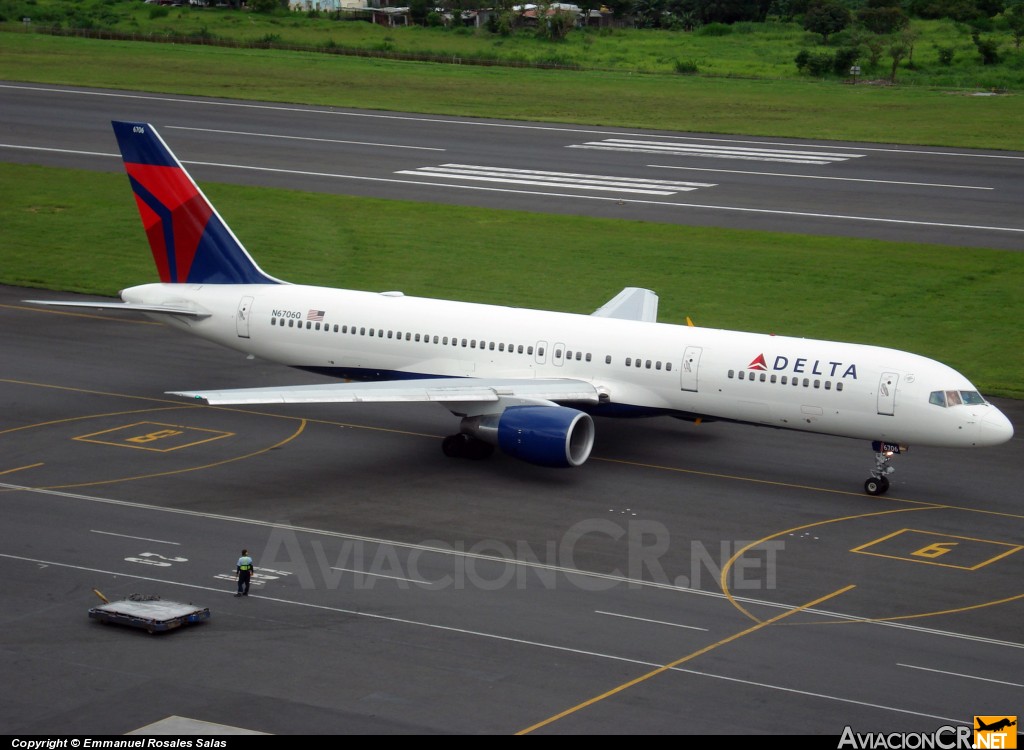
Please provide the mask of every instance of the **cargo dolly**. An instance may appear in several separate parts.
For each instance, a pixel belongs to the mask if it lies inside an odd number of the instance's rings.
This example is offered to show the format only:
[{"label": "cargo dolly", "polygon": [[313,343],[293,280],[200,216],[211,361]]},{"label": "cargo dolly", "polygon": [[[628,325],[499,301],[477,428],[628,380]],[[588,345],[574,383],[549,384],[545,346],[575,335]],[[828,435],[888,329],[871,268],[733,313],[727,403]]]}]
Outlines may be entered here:
[{"label": "cargo dolly", "polygon": [[93,590],[105,604],[89,609],[89,617],[105,624],[118,624],[143,629],[151,634],[179,628],[185,625],[198,623],[208,619],[210,614],[209,608],[196,607],[194,604],[163,600],[159,596],[149,595],[133,594],[123,600],[111,602],[98,591]]}]

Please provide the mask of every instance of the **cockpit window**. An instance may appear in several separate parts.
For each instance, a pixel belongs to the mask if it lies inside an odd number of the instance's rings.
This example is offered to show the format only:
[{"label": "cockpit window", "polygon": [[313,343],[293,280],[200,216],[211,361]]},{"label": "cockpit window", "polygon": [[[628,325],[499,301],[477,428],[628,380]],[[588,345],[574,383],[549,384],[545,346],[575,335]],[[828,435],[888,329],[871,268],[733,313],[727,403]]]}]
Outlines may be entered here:
[{"label": "cockpit window", "polygon": [[929,398],[929,403],[944,407],[951,407],[963,404],[974,405],[986,404],[985,400],[979,392],[975,391],[960,391],[950,390],[948,391],[935,391],[930,393]]}]

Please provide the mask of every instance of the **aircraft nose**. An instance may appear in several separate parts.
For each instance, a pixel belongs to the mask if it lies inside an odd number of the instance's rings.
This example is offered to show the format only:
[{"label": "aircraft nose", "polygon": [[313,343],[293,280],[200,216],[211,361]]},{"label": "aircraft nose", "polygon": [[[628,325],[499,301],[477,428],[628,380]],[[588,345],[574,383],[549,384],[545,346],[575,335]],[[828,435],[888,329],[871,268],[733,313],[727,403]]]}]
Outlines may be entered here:
[{"label": "aircraft nose", "polygon": [[1006,442],[1014,436],[1014,429],[1009,419],[997,408],[992,406],[979,425],[978,446],[995,446]]}]

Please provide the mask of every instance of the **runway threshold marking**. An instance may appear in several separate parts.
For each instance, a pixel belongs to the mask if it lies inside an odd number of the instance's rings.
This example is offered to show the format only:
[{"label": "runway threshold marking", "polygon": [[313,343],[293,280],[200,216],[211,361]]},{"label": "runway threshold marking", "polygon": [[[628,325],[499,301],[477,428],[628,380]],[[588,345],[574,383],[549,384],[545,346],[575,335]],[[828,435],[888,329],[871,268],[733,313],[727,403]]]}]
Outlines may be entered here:
[{"label": "runway threshold marking", "polygon": [[595,704],[696,658],[778,622],[792,615],[814,607],[854,588],[854,585],[849,585],[807,603],[783,612],[770,619],[758,623],[740,632],[711,644],[627,682],[549,718],[517,732],[516,735],[524,735],[549,725],[563,718]]}]

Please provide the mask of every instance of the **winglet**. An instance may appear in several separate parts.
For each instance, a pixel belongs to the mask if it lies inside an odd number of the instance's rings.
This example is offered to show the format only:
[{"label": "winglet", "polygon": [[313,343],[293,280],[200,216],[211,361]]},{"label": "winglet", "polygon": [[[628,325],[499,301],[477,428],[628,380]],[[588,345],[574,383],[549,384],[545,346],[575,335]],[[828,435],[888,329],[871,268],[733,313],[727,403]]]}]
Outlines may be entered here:
[{"label": "winglet", "polygon": [[263,273],[150,123],[113,121],[112,123],[161,281],[165,283],[260,284],[283,282]]}]

